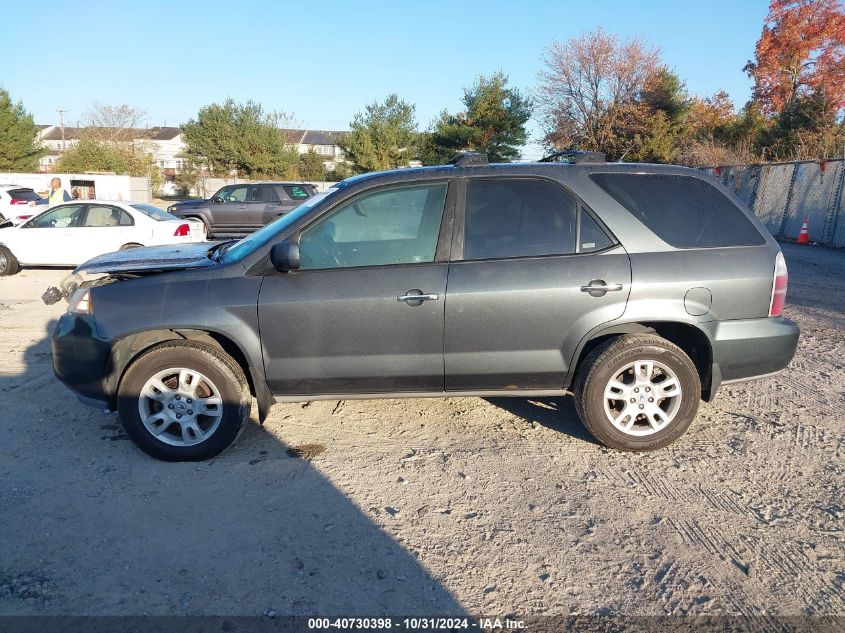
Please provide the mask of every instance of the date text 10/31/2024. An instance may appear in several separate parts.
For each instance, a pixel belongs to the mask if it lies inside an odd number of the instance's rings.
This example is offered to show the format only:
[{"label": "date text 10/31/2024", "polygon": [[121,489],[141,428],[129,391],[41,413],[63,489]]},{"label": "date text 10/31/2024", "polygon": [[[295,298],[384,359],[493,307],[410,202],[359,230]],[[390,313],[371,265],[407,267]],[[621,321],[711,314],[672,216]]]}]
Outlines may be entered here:
[{"label": "date text 10/31/2024", "polygon": [[312,630],[410,630],[414,631],[423,630],[520,630],[525,628],[525,623],[521,620],[506,618],[484,618],[472,619],[468,618],[414,617],[395,619],[387,617],[377,618],[308,618],[308,628]]}]

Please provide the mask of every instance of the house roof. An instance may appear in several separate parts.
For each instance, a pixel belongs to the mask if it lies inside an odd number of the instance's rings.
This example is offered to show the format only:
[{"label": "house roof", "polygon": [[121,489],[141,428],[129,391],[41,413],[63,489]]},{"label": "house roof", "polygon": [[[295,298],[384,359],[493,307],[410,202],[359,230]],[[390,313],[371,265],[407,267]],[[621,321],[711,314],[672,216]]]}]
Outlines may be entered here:
[{"label": "house roof", "polygon": [[343,131],[309,130],[297,129],[283,129],[288,142],[294,144],[317,145],[335,145],[338,138],[349,134],[349,132]]},{"label": "house roof", "polygon": [[[158,126],[147,128],[138,128],[131,130],[134,139],[142,139],[166,141],[175,139],[181,132],[180,127],[165,127]],[[86,128],[65,126],[64,131],[64,140],[78,139],[80,135]],[[55,126],[42,136],[42,140],[54,141],[58,141],[62,140],[62,128]],[[114,128],[101,128],[98,130],[108,137],[110,132],[124,132]],[[52,126],[39,126],[43,130],[50,128]]]}]

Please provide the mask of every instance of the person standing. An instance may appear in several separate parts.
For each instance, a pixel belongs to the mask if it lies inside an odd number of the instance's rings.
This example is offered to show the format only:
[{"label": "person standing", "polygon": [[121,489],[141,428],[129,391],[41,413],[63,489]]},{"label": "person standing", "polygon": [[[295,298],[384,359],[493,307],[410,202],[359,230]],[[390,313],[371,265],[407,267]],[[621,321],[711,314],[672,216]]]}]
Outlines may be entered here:
[{"label": "person standing", "polygon": [[72,200],[70,195],[61,185],[61,181],[58,177],[53,177],[50,184],[51,188],[48,199],[48,205],[51,207],[61,203]]}]

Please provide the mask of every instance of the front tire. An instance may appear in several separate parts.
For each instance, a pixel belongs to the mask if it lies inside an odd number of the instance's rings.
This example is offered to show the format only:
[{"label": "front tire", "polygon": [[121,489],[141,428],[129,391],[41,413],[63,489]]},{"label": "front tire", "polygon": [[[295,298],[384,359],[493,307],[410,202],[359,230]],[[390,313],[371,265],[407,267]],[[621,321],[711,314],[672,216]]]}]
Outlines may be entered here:
[{"label": "front tire", "polygon": [[154,347],[134,360],[124,374],[118,390],[118,412],[124,430],[140,449],[151,456],[164,461],[201,461],[213,457],[235,442],[249,419],[251,400],[250,390],[242,369],[230,356],[212,346],[195,342],[166,342]]},{"label": "front tire", "polygon": [[8,276],[16,274],[21,269],[18,261],[11,251],[6,246],[0,246],[0,276]]},{"label": "front tire", "polygon": [[661,336],[650,335],[625,335],[599,345],[585,360],[579,372],[574,390],[576,410],[583,423],[593,436],[608,447],[629,451],[646,451],[662,448],[672,443],[685,433],[696,416],[701,392],[700,379],[696,367],[683,350]]}]

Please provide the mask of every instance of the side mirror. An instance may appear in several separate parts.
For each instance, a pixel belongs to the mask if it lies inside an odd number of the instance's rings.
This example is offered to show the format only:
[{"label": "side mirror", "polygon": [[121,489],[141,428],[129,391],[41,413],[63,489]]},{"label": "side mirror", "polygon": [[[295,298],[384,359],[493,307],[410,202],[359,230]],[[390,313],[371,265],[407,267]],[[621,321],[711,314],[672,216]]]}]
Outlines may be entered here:
[{"label": "side mirror", "polygon": [[223,201],[223,199],[219,196],[213,196],[210,201],[213,203],[222,203]]},{"label": "side mirror", "polygon": [[285,240],[275,245],[271,248],[270,259],[275,269],[280,272],[285,272],[300,269],[300,252],[298,243],[292,240]]}]

